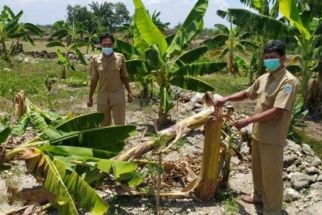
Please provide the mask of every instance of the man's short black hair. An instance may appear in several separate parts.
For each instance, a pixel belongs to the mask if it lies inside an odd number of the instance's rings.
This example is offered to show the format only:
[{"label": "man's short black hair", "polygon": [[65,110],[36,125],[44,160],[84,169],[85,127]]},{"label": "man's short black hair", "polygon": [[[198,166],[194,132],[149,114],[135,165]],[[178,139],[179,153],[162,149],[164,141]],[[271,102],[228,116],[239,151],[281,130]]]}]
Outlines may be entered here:
[{"label": "man's short black hair", "polygon": [[106,33],[102,34],[99,39],[99,40],[101,44],[102,40],[107,38],[111,39],[114,44],[114,38],[112,34],[107,32]]},{"label": "man's short black hair", "polygon": [[284,56],[285,54],[285,43],[281,41],[277,40],[273,40],[275,41],[272,41],[265,46],[264,52],[265,54],[268,53],[277,52],[280,56]]}]

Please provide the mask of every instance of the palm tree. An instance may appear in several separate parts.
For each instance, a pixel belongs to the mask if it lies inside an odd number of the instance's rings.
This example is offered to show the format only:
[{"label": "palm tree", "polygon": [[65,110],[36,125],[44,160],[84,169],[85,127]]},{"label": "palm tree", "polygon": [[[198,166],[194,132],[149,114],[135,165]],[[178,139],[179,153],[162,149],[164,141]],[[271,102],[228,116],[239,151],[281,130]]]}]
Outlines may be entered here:
[{"label": "palm tree", "polygon": [[107,2],[101,3],[92,1],[89,5],[90,9],[92,10],[94,15],[97,19],[98,28],[101,32],[106,31],[105,29],[108,27],[110,31],[112,27],[111,24],[111,20],[108,20],[112,18],[114,14],[113,10],[114,8],[114,4],[110,2],[109,3]]},{"label": "palm tree", "polygon": [[249,33],[243,33],[240,29],[236,28],[232,28],[231,23],[229,28],[224,25],[220,24],[215,24],[215,36],[211,39],[204,42],[212,51],[211,53],[214,55],[218,55],[221,57],[227,56],[227,70],[229,75],[235,75],[238,69],[234,66],[235,64],[235,56],[236,52],[240,52],[242,54],[246,54],[246,50],[250,48],[259,48],[252,40]]}]

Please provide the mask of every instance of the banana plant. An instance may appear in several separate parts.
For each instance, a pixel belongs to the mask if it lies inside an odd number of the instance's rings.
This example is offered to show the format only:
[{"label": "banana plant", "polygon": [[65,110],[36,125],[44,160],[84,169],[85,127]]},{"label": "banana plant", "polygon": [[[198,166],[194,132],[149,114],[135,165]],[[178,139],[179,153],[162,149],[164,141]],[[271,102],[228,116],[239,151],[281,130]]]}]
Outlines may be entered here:
[{"label": "banana plant", "polygon": [[3,125],[0,121],[0,145],[4,143],[7,139],[8,137],[11,133],[11,128],[9,126]]},{"label": "banana plant", "polygon": [[235,65],[235,56],[236,52],[240,52],[240,53],[245,55],[248,50],[254,50],[258,48],[256,44],[252,39],[249,33],[243,33],[240,29],[236,28],[233,29],[231,23],[229,28],[224,25],[220,24],[215,24],[216,32],[215,36],[211,39],[204,41],[204,44],[208,46],[211,50],[210,55],[222,57],[227,56],[227,61],[228,63],[227,68],[228,74],[235,75],[237,68],[233,65]]},{"label": "banana plant", "polygon": [[239,0],[243,3],[251,8],[253,10],[234,8],[230,8],[226,11],[218,10],[217,13],[220,17],[225,18],[230,22],[231,22],[247,32],[252,32],[254,35],[259,47],[257,55],[260,57],[257,60],[257,77],[265,72],[263,65],[264,55],[264,47],[270,39],[283,38],[290,40],[290,39],[294,33],[294,29],[290,27],[286,22],[285,24],[282,20],[278,20],[279,10],[279,2],[274,0]]},{"label": "banana plant", "polygon": [[57,21],[59,22],[54,24],[57,26],[61,26],[51,35],[50,40],[51,40],[47,45],[47,47],[59,47],[56,52],[58,59],[58,63],[61,67],[61,78],[66,80],[66,73],[71,70],[75,71],[75,65],[71,60],[69,54],[72,53],[76,54],[77,58],[82,64],[86,65],[86,61],[83,54],[80,50],[81,46],[82,47],[88,46],[88,43],[80,40],[78,37],[78,30],[75,25],[62,24],[62,21]]},{"label": "banana plant", "polygon": [[200,47],[189,51],[185,51],[188,45],[203,28],[203,18],[208,5],[208,0],[198,0],[182,25],[172,37],[168,38],[163,34],[153,22],[141,0],[134,0],[135,12],[133,17],[134,27],[134,32],[133,46],[123,42],[116,43],[117,48],[130,57],[127,63],[128,70],[135,76],[145,80],[151,80],[158,85],[160,105],[159,106],[159,121],[161,125],[169,119],[169,112],[174,105],[171,96],[171,84],[188,89],[202,92],[215,89],[212,86],[198,79],[197,76],[207,74],[221,70],[226,66],[226,63],[206,62],[197,62],[207,51],[207,47]]},{"label": "banana plant", "polygon": [[[306,1],[284,0],[279,0],[279,5],[280,11],[293,27],[294,26],[298,31],[294,34],[301,57],[301,93],[302,97],[305,102],[304,104],[307,108],[309,101],[308,95],[308,91],[309,81],[312,76],[315,69],[318,65],[322,55],[322,21],[321,17],[322,13],[322,6],[321,2],[317,1]],[[320,108],[319,106],[314,108]],[[322,92],[319,93],[322,95]],[[314,98],[317,100],[318,98]]]},{"label": "banana plant", "polygon": [[[6,45],[6,41],[10,40],[11,39],[17,39],[21,38],[33,44],[33,40],[30,36],[31,32],[32,34],[41,36],[43,33],[39,28],[34,25],[30,23],[19,23],[20,20],[23,14],[23,11],[19,11],[16,15],[8,6],[5,5],[2,10],[0,16],[0,43],[2,47],[1,48],[1,56],[5,61],[9,63],[9,65],[12,65],[11,60],[11,55],[12,51],[9,50]],[[16,45],[12,45],[12,49],[14,49]]]},{"label": "banana plant", "polygon": [[[127,183],[132,186],[138,185],[143,180],[138,180],[136,174],[138,165],[134,162],[120,161],[112,159],[116,155],[123,149],[125,139],[132,135],[136,130],[135,126],[129,125],[125,126],[105,127],[98,127],[103,120],[104,115],[101,113],[94,113],[77,116],[67,120],[63,116],[57,117],[48,116],[48,112],[43,111],[27,100],[27,112],[21,117],[29,120],[38,134],[33,140],[22,144],[5,153],[3,160],[8,161],[17,158],[25,160],[28,169],[36,178],[43,182],[43,187],[53,194],[55,198],[55,205],[61,214],[79,214],[78,208],[82,208],[92,214],[107,214],[109,206],[96,192],[90,185],[95,183],[106,174],[111,174],[115,180],[123,183]],[[5,139],[9,131],[1,129],[0,141]]]}]

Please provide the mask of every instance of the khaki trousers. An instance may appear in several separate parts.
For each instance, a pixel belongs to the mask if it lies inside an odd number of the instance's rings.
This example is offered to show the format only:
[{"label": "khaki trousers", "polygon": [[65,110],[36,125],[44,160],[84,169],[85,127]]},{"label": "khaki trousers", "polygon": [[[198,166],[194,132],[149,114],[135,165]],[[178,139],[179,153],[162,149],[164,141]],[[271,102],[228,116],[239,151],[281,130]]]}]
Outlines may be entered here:
[{"label": "khaki trousers", "polygon": [[264,215],[280,215],[282,207],[283,199],[283,180],[282,176],[283,172],[283,144],[276,145],[270,144],[266,144],[253,139],[252,150],[252,169],[254,189],[254,197],[263,200],[264,208]]},{"label": "khaki trousers", "polygon": [[117,125],[124,125],[125,123],[125,110],[126,104],[124,103],[120,103],[122,104],[108,105],[97,105],[97,111],[103,113],[104,113],[104,119],[101,125],[104,126],[110,126],[112,122],[112,118],[113,118],[114,124]]}]

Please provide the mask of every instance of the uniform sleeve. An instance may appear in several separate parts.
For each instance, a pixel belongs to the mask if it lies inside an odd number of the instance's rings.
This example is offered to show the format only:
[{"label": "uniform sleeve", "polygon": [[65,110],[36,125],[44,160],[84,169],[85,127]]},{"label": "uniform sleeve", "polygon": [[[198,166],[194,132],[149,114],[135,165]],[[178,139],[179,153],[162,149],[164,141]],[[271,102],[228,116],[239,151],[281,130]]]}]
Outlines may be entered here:
[{"label": "uniform sleeve", "polygon": [[248,88],[245,91],[246,94],[249,99],[253,100],[257,98],[257,91],[259,87],[259,81],[260,83],[259,79],[256,79],[254,83]]},{"label": "uniform sleeve", "polygon": [[122,55],[121,73],[121,78],[128,78],[129,77],[126,66],[125,59]]},{"label": "uniform sleeve", "polygon": [[291,111],[296,97],[297,87],[297,83],[294,81],[287,81],[281,86],[278,92],[274,103],[274,107],[283,109]]},{"label": "uniform sleeve", "polygon": [[89,69],[90,78],[92,81],[96,81],[100,78],[99,77],[95,64],[95,59],[93,58],[90,63],[90,71]]}]

